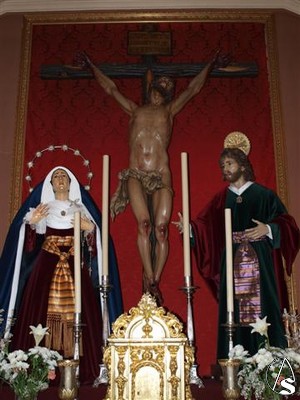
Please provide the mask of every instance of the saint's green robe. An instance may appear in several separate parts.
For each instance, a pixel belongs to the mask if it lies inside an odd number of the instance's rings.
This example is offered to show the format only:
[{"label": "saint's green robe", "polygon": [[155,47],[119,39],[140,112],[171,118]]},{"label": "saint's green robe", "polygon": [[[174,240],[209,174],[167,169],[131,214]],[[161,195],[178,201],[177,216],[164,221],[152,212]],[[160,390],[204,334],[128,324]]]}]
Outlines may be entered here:
[{"label": "saint's green robe", "polygon": [[[225,237],[224,208],[230,208],[232,212],[232,232],[241,232],[256,225],[251,219],[257,220],[270,226],[272,232],[273,240],[267,239],[260,241],[252,242],[251,245],[257,255],[259,267],[259,287],[261,314],[261,318],[267,316],[267,320],[271,325],[268,331],[271,345],[285,347],[286,343],[282,321],[282,307],[288,307],[282,260],[282,255],[286,261],[287,273],[291,273],[292,264],[299,249],[299,230],[294,219],[288,214],[284,205],[273,191],[258,184],[254,183],[241,194],[241,202],[237,201],[237,195],[228,189],[220,191],[198,215],[195,220],[191,221],[195,244],[194,248],[198,267],[201,274],[206,278],[219,302],[219,329],[217,358],[228,358],[228,337],[223,326],[227,319],[226,274]],[[242,344],[252,355],[256,352],[262,338],[258,333],[251,334],[252,327],[240,325],[239,302],[235,299],[235,322],[239,324],[234,333],[234,344]],[[234,257],[239,244],[233,243],[233,253]]]}]

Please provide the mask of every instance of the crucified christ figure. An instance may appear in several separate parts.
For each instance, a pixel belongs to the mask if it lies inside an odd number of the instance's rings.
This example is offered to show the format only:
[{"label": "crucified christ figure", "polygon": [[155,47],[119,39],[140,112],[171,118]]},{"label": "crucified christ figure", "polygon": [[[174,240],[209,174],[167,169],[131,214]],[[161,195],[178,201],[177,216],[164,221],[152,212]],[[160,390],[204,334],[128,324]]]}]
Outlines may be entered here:
[{"label": "crucified christ figure", "polygon": [[[168,228],[172,210],[172,199],[173,195],[171,171],[169,165],[168,147],[171,139],[174,118],[192,98],[200,92],[211,70],[218,65],[224,67],[228,63],[226,57],[218,55],[204,67],[191,81],[185,90],[174,99],[174,82],[168,77],[159,77],[149,81],[147,101],[145,105],[138,105],[121,93],[115,83],[94,64],[85,53],[81,53],[78,62],[82,67],[90,68],[96,80],[106,93],[114,98],[125,112],[129,115],[129,146],[130,152],[128,169],[121,171],[119,175],[119,186],[111,201],[111,214],[112,218],[125,209],[129,202],[137,222],[137,244],[143,267],[143,292],[150,292],[160,305],[163,301],[159,288],[159,281],[169,253]],[[155,239],[151,241],[151,231]]]}]

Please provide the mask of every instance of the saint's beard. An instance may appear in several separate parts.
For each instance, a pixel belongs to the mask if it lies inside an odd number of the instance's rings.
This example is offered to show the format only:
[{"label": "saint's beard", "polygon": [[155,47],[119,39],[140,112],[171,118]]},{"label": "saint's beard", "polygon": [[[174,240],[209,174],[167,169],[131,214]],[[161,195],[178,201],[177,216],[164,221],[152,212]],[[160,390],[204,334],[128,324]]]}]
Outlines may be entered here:
[{"label": "saint's beard", "polygon": [[234,183],[238,181],[242,176],[243,174],[243,172],[240,166],[239,169],[235,172],[227,174],[223,174],[223,179],[228,182],[230,183]]}]

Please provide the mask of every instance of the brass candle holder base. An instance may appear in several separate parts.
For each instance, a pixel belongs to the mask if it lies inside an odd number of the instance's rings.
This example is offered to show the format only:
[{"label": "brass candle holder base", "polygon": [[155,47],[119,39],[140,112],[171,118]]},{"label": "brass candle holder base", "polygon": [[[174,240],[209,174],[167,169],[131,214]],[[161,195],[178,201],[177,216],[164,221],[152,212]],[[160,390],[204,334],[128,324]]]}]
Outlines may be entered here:
[{"label": "brass candle holder base", "polygon": [[66,400],[76,400],[78,393],[78,384],[76,376],[76,371],[79,364],[79,360],[70,359],[72,360],[59,360],[58,365],[60,372],[60,382],[58,391],[58,395],[59,399]]},{"label": "brass candle holder base", "polygon": [[239,399],[240,395],[240,389],[237,382],[237,375],[239,370],[240,364],[240,359],[219,359],[218,361],[222,369],[223,378],[223,382],[222,391],[224,398],[231,400]]}]

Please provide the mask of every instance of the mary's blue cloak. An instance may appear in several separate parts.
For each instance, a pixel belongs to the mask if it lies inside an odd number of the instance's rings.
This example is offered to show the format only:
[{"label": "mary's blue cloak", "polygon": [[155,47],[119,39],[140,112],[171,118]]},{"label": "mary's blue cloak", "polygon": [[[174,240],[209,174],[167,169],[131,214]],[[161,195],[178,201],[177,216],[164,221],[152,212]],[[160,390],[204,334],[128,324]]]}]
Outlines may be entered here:
[{"label": "mary's blue cloak", "polygon": [[[23,250],[24,243],[21,237],[20,233],[24,227],[24,219],[25,215],[29,210],[29,208],[35,208],[41,201],[41,193],[44,182],[40,182],[35,188],[22,205],[12,222],[5,242],[0,260],[0,309],[3,309],[3,320],[0,326],[0,336],[4,335],[12,290],[12,286],[17,254],[19,245],[22,249],[20,277],[18,283],[16,305],[16,311],[22,299],[22,295],[27,279],[30,274],[34,260],[39,250],[39,246],[33,251],[29,253]],[[123,313],[123,306],[120,282],[115,251],[112,239],[110,237],[109,244],[109,282],[112,287],[108,296],[108,306],[110,323],[114,322],[117,317]],[[80,189],[82,198],[82,202],[86,207],[101,231],[101,214],[97,206],[88,192],[80,184]],[[94,287],[99,288],[99,281],[97,261],[97,256],[92,259],[92,279]]]}]

